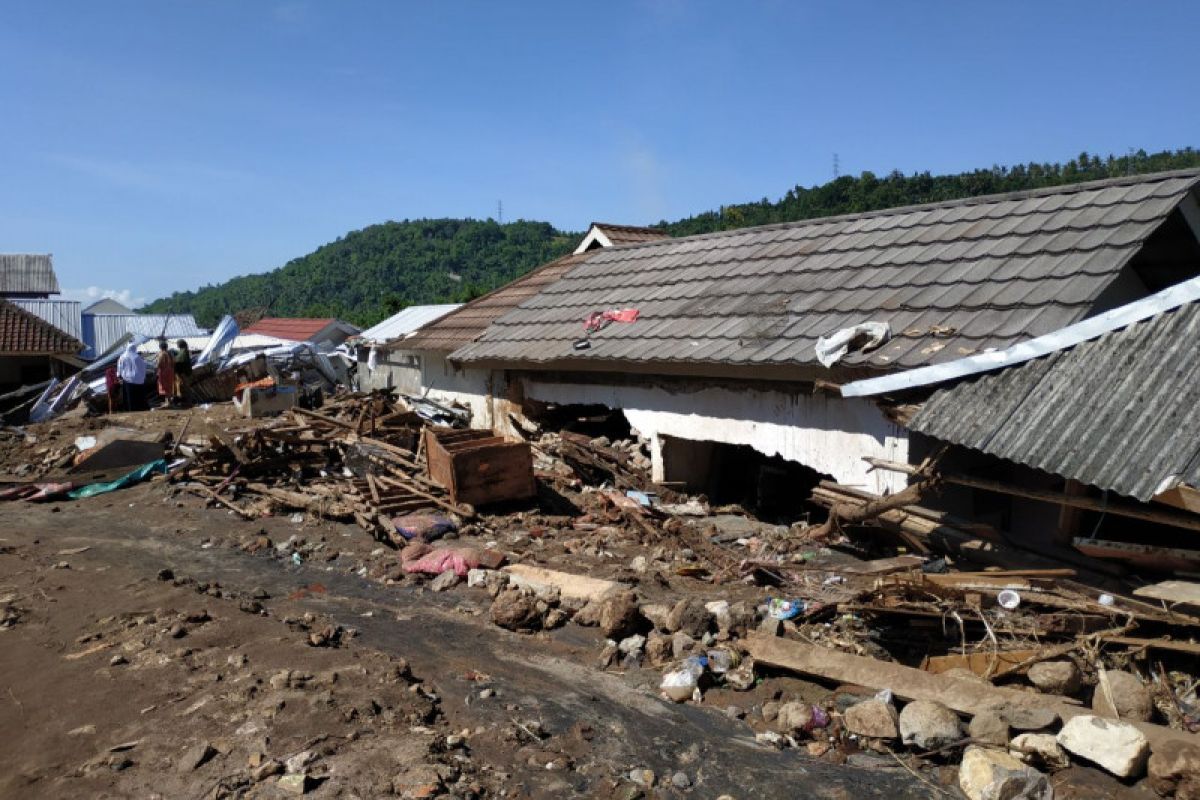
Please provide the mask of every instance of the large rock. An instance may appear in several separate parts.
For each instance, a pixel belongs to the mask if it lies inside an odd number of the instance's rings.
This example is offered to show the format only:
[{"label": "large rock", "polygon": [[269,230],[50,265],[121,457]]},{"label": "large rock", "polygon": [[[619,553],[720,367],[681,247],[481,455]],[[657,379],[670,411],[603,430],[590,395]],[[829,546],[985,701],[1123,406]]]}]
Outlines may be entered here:
[{"label": "large rock", "polygon": [[1148,762],[1148,776],[1151,787],[1160,794],[1166,796],[1174,796],[1180,800],[1187,798],[1200,798],[1200,744],[1195,744],[1173,740],[1156,746]]},{"label": "large rock", "polygon": [[864,737],[880,739],[894,739],[899,736],[898,717],[896,710],[891,704],[875,698],[854,704],[845,710],[844,723],[848,732]]},{"label": "large rock", "polygon": [[620,640],[637,633],[644,627],[645,621],[640,612],[636,596],[632,591],[624,591],[607,596],[602,602],[600,611],[599,624],[602,633],[609,639]]},{"label": "large rock", "polygon": [[899,714],[899,730],[903,744],[926,750],[936,749],[962,738],[961,724],[957,714],[944,705],[935,701],[916,700],[907,704]]},{"label": "large rock", "polygon": [[1111,702],[1108,694],[1104,690],[1104,681],[1099,682],[1094,691],[1092,702],[1092,708],[1098,715],[1116,719],[1142,721],[1149,721],[1153,713],[1153,704],[1150,692],[1137,676],[1127,672],[1110,670],[1104,672],[1111,694]]},{"label": "large rock", "polygon": [[980,744],[988,744],[1000,746],[1006,746],[1010,739],[1010,727],[1008,721],[1000,714],[993,711],[982,711],[974,716],[968,726],[968,736]]},{"label": "large rock", "polygon": [[1013,738],[1009,744],[1009,752],[1023,762],[1054,770],[1064,769],[1070,765],[1069,758],[1053,734],[1025,733]]},{"label": "large rock", "polygon": [[709,629],[712,619],[712,615],[703,602],[696,599],[681,599],[672,609],[667,618],[667,629],[671,632],[683,632],[695,638],[701,638]]},{"label": "large rock", "polygon": [[1027,676],[1031,683],[1042,692],[1058,695],[1072,695],[1080,689],[1082,684],[1082,677],[1080,671],[1074,662],[1066,660],[1060,661],[1048,661],[1035,664],[1029,668]]},{"label": "large rock", "polygon": [[1149,745],[1145,736],[1134,725],[1090,715],[1080,715],[1069,720],[1058,734],[1057,741],[1065,749],[1078,756],[1094,763],[1121,778],[1136,777],[1144,769],[1149,751]]},{"label": "large rock", "polygon": [[972,800],[1053,800],[1053,790],[1047,777],[1003,751],[971,746],[965,752],[959,770],[959,785],[964,794]]},{"label": "large rock", "polygon": [[535,597],[518,589],[510,589],[500,593],[493,602],[490,611],[492,621],[497,625],[513,631],[536,631],[541,625],[543,615]]}]

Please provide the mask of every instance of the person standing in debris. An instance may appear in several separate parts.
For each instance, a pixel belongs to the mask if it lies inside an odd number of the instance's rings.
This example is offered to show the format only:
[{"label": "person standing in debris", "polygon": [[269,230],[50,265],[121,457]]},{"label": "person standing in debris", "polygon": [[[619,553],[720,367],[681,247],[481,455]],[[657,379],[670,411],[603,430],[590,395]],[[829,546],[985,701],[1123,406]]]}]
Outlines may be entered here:
[{"label": "person standing in debris", "polygon": [[127,345],[117,363],[118,376],[121,380],[126,411],[141,410],[145,392],[146,362],[137,350],[136,346],[132,342]]},{"label": "person standing in debris", "polygon": [[108,403],[108,413],[112,414],[119,409],[121,404],[117,394],[120,384],[117,369],[115,365],[111,364],[106,368],[105,375],[105,380]]},{"label": "person standing in debris", "polygon": [[182,403],[187,384],[192,374],[192,359],[187,342],[180,338],[177,342],[177,349],[174,354],[174,394]]},{"label": "person standing in debris", "polygon": [[167,339],[159,339],[159,351],[156,366],[156,381],[158,394],[162,399],[163,405],[171,406],[176,390],[176,380],[174,358],[168,347]]}]

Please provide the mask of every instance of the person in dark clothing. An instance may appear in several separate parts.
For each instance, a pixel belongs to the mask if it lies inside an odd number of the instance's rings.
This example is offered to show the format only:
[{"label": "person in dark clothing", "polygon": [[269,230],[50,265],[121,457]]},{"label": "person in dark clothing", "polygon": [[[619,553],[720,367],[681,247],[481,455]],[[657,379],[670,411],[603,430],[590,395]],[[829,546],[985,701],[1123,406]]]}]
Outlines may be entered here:
[{"label": "person in dark clothing", "polygon": [[177,348],[173,355],[174,367],[175,397],[182,403],[186,388],[192,374],[192,357],[186,341],[180,338],[177,342]]}]

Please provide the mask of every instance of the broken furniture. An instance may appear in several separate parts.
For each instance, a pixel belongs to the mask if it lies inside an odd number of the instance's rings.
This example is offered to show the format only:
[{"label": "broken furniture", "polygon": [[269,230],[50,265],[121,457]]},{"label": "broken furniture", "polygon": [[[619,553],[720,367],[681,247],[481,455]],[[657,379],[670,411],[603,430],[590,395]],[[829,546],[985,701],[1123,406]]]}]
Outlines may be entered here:
[{"label": "broken furniture", "polygon": [[425,432],[425,452],[430,480],[449,491],[452,502],[480,506],[506,501],[526,499],[536,495],[531,449],[528,443],[511,441],[488,430],[456,430],[427,428]]}]

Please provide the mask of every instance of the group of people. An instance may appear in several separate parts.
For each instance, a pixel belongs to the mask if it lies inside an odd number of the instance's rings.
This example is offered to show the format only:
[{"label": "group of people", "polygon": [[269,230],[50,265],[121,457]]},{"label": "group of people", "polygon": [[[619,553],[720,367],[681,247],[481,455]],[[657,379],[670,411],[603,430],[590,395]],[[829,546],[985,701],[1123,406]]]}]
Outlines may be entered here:
[{"label": "group of people", "polygon": [[[109,366],[105,373],[109,412],[145,410],[150,403],[146,383],[148,367],[146,360],[138,351],[135,343],[129,343],[115,364]],[[156,401],[166,406],[183,404],[185,387],[192,374],[192,355],[185,340],[179,339],[175,350],[169,349],[167,339],[159,339],[159,350],[155,366],[156,378],[154,389]]]}]

